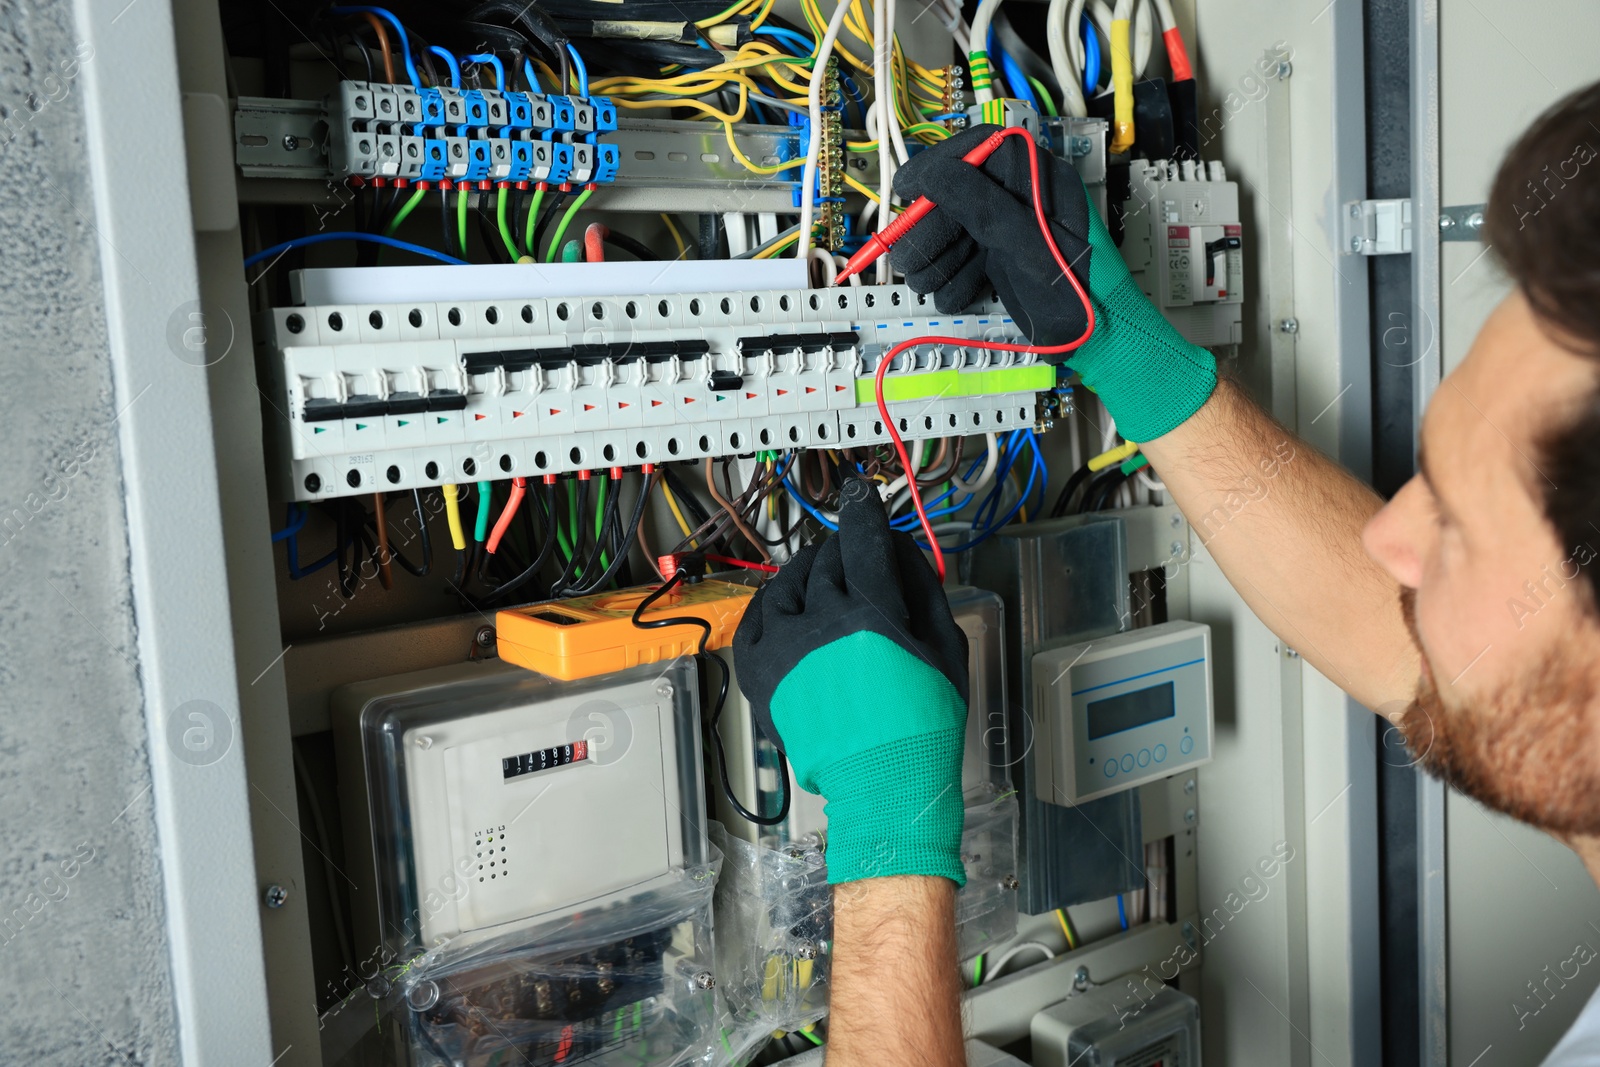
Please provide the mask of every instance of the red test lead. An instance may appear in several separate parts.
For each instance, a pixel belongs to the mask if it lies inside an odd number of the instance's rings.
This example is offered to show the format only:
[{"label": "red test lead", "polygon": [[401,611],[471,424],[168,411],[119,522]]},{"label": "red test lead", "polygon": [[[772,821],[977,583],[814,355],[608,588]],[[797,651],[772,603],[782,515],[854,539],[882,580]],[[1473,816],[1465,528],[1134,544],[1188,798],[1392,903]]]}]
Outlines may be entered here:
[{"label": "red test lead", "polygon": [[[918,198],[881,231],[870,235],[863,246],[836,275],[834,284],[839,286],[887,253],[892,245],[935,207],[935,203],[924,196]],[[991,135],[962,157],[963,161],[974,166],[980,165],[999,148],[1009,134],[1002,130]]]}]

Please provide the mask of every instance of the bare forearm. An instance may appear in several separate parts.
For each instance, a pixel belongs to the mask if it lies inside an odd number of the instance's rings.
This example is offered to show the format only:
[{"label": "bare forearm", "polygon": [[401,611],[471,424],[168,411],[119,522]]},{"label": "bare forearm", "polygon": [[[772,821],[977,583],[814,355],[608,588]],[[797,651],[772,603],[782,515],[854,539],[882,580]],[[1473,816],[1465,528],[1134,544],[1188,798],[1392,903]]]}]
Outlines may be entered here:
[{"label": "bare forearm", "polygon": [[1201,410],[1174,431],[1143,445],[1144,452],[1220,568],[1269,628],[1352,696],[1373,709],[1413,696],[1419,663],[1399,608],[1399,586],[1363,552],[1360,532],[1382,502],[1368,487],[1275,422],[1231,383],[1223,381]]},{"label": "bare forearm", "polygon": [[915,1063],[922,1067],[963,1067],[965,1060],[961,1021],[954,918],[955,884],[941,877],[901,876],[846,883],[835,888],[834,947],[827,1061],[833,1067]]}]

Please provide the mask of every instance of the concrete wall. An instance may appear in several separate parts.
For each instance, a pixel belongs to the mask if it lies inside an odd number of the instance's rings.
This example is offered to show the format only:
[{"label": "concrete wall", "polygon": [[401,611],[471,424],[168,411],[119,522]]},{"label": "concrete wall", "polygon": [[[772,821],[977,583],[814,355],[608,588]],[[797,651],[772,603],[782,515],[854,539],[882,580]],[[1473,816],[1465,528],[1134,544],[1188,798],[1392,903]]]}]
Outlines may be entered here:
[{"label": "concrete wall", "polygon": [[128,567],[128,544],[101,286],[78,78],[93,57],[65,2],[0,0],[0,266],[0,442],[0,810],[0,982],[8,1008],[0,1017],[0,1058],[19,1064],[176,1063],[176,1033]]}]

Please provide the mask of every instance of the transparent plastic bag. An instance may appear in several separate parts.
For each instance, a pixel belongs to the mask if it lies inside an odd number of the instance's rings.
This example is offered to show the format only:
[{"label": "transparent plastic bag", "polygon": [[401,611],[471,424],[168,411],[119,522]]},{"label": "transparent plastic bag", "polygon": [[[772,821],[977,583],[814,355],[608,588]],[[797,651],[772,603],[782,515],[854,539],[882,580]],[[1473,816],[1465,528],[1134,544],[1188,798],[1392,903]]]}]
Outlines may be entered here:
[{"label": "transparent plastic bag", "polygon": [[413,1065],[475,1067],[650,1063],[658,1067],[714,1063],[720,1047],[711,915],[717,863],[666,874],[642,887],[587,903],[577,910],[466,944],[460,938],[414,959],[396,979],[397,1006]]},{"label": "transparent plastic bag", "polygon": [[716,893],[717,963],[720,993],[728,1016],[725,1054],[735,1062],[766,1041],[775,1030],[796,1030],[825,1016],[828,1005],[828,979],[832,929],[832,898],[819,842],[793,842],[775,849],[738,840],[713,821],[710,838],[725,854]]}]

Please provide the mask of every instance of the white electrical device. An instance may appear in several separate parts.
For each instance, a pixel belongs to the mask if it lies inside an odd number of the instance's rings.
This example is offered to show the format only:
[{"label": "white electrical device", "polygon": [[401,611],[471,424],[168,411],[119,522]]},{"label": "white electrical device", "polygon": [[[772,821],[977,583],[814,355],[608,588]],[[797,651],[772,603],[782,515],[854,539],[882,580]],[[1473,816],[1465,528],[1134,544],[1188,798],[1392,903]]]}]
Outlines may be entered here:
[{"label": "white electrical device", "polygon": [[693,660],[687,659],[568,683],[498,663],[475,663],[385,678],[344,688],[333,696],[334,726],[349,854],[358,871],[357,883],[377,889],[356,894],[357,927],[375,942],[427,947],[445,938],[557,912],[648,881],[697,860],[703,828]]},{"label": "white electrical device", "polygon": [[1030,1023],[1034,1067],[1201,1067],[1199,1007],[1195,999],[1165,984],[1152,986],[1130,975],[1074,994],[1067,999],[1036,1014]]},{"label": "white electrical device", "polygon": [[1131,197],[1124,208],[1124,237],[1120,250],[1133,276],[1145,293],[1188,341],[1201,346],[1224,346],[1241,344],[1244,283],[1243,232],[1239,217],[1237,184],[1225,180],[1221,163],[1210,163],[1134,160],[1130,169]]},{"label": "white electrical device", "polygon": [[1036,653],[1032,668],[1037,712],[1035,754],[1037,796],[1047,803],[1073,805],[1159,779],[1208,761],[1212,755],[1213,719],[1210,627],[1202,623],[1174,621]]}]

